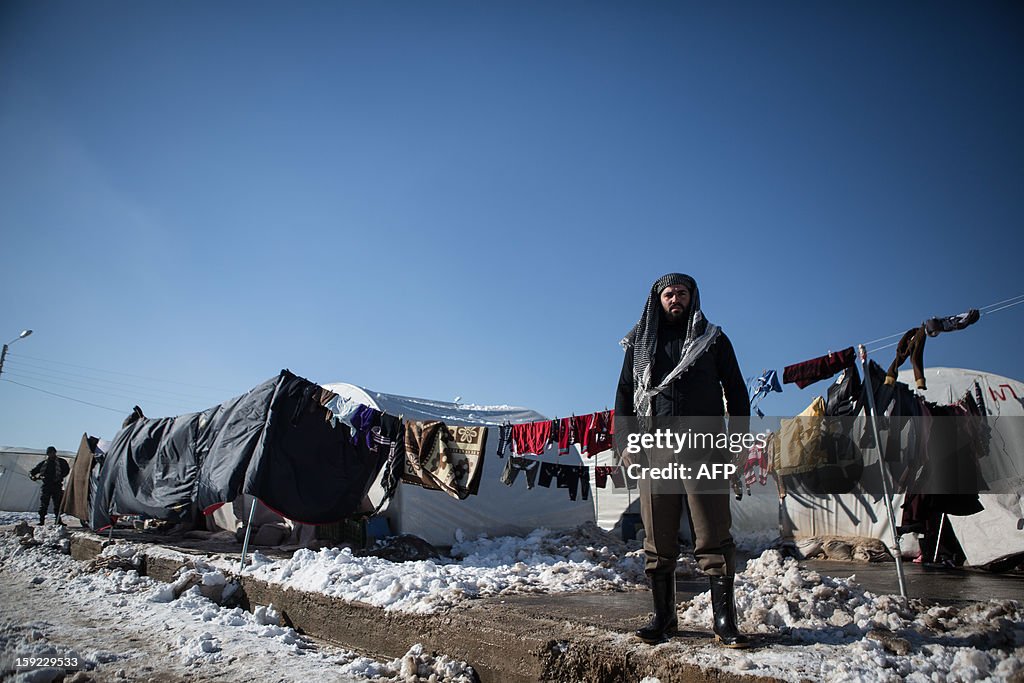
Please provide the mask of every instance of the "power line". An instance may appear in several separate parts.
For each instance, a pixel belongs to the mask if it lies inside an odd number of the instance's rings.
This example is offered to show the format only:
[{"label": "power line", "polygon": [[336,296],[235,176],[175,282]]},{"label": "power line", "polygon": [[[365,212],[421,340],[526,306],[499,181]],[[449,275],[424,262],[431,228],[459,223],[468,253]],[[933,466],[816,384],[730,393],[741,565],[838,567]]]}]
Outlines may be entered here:
[{"label": "power line", "polygon": [[[17,372],[5,371],[4,376],[8,375],[36,382],[61,386],[87,392],[122,399],[126,399],[138,403],[162,405],[175,410],[186,408],[187,404],[167,402],[145,396],[135,396],[105,391],[105,387],[98,388],[70,380],[63,380],[57,381],[36,375]],[[193,407],[185,412],[198,412]]]},{"label": "power line", "polygon": [[[147,386],[118,381],[74,372],[67,370],[57,369],[29,361],[24,360],[21,356],[15,358],[16,362],[49,372],[56,373],[66,376],[80,377],[86,379],[95,380],[111,384],[115,384],[132,388],[148,389],[152,386]],[[188,394],[169,390],[159,389],[155,390],[165,394],[173,394],[191,399],[196,398],[197,394],[192,393]]]},{"label": "power line", "polygon": [[[28,363],[17,358],[15,364],[7,364],[19,370],[41,375],[64,382],[89,385],[87,386],[122,391],[126,391],[122,386],[132,390],[140,390],[139,393],[155,395],[158,401],[161,398],[184,399],[188,402],[203,403],[221,402],[178,392],[165,391],[161,389],[148,387],[83,375],[66,371],[53,369]],[[119,385],[112,387],[104,386],[106,384]],[[98,381],[102,384],[94,384]],[[93,380],[88,382],[82,380]]]},{"label": "power line", "polygon": [[130,412],[129,410],[119,409],[112,408],[89,402],[42,389],[11,380],[0,378],[0,381],[7,382],[47,394],[91,406],[115,412],[124,415]]},{"label": "power line", "polygon": [[9,355],[16,355],[19,357],[39,361],[58,364],[76,368],[90,370],[103,373],[120,375],[153,381],[164,382],[197,388],[206,389],[228,393],[238,393],[231,390],[215,387],[191,384],[162,378],[157,378],[110,370],[78,365],[61,361],[30,356],[19,353],[15,354],[9,352]]}]

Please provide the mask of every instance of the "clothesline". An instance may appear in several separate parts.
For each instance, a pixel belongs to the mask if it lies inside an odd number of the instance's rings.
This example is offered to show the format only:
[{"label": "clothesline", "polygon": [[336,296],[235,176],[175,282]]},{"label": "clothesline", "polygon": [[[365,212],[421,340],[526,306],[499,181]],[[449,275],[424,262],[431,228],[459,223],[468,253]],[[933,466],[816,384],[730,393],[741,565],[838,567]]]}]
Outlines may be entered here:
[{"label": "clothesline", "polygon": [[[862,348],[898,337],[901,339],[867,350],[874,353],[900,345],[893,367],[898,367],[906,357],[910,357],[915,369],[915,377],[919,388],[923,389],[925,385],[922,372],[920,355],[923,348],[925,336],[935,336],[943,332],[963,329],[978,321],[980,317],[1004,310],[1024,303],[1024,293],[956,315],[928,319],[918,328],[878,338],[865,343]],[[835,353],[829,351],[828,355],[802,361],[784,368],[783,383],[796,383],[798,387],[803,388],[819,380],[832,376],[841,369],[854,363],[855,353],[854,346]],[[782,391],[775,372],[765,370],[762,375],[747,382],[752,410],[760,417],[764,416],[758,405],[769,393]],[[896,380],[894,376],[887,376],[887,382]],[[904,353],[903,344],[907,345]],[[913,356],[917,353],[917,361]]]},{"label": "clothesline", "polygon": [[[1024,293],[1001,301],[978,308],[982,316],[1003,310],[1017,305],[1024,304]],[[864,343],[864,347],[870,347],[871,344],[903,336],[904,332],[900,332],[886,336]],[[872,353],[898,345],[898,341],[875,348],[868,348],[868,352]]]}]

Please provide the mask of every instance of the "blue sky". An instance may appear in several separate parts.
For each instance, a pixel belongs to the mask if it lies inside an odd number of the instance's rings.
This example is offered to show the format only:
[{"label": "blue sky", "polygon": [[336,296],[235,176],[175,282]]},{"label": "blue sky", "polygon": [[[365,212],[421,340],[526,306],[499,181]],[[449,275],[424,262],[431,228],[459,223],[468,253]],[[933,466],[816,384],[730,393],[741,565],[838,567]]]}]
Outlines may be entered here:
[{"label": "blue sky", "polygon": [[[705,313],[729,333],[746,376],[907,329],[934,315],[948,315],[1024,293],[1021,273],[1024,215],[1024,9],[1016,3],[697,3],[33,2],[14,0],[0,4],[0,342],[36,330],[13,346],[2,378],[110,408],[98,408],[0,381],[0,444],[74,449],[83,431],[111,438],[132,404],[154,417],[205,409],[287,368],[316,382],[349,381],[375,390],[448,400],[525,405],[552,416],[610,407],[622,356],[617,342],[637,319],[651,281],[669,271],[689,272],[700,284]],[[925,365],[975,368],[1024,380],[1020,343],[1024,305],[986,316],[970,329],[928,341]],[[799,411],[827,386],[822,383],[801,391],[790,385],[762,405],[773,414]],[[894,350],[877,354],[887,367]]]}]

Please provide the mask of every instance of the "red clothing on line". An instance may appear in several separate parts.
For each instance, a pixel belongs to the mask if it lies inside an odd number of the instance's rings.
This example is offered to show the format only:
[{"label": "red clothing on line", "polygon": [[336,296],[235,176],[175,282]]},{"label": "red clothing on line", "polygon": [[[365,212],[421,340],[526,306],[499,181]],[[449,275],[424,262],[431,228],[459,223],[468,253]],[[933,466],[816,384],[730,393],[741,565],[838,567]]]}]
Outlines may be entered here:
[{"label": "red clothing on line", "polygon": [[512,425],[512,440],[517,455],[540,455],[545,452],[551,433],[551,419],[543,421]]}]

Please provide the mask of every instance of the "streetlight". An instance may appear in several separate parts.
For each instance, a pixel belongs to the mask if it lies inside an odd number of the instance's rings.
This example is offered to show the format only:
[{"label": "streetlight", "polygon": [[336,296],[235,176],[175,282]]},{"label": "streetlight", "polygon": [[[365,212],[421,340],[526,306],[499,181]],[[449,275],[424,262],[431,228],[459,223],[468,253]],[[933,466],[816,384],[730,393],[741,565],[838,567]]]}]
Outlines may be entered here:
[{"label": "streetlight", "polygon": [[2,352],[0,352],[0,375],[2,375],[4,361],[8,352],[9,345],[10,345],[22,339],[31,335],[33,331],[30,329],[25,329],[16,338],[3,345]]}]

